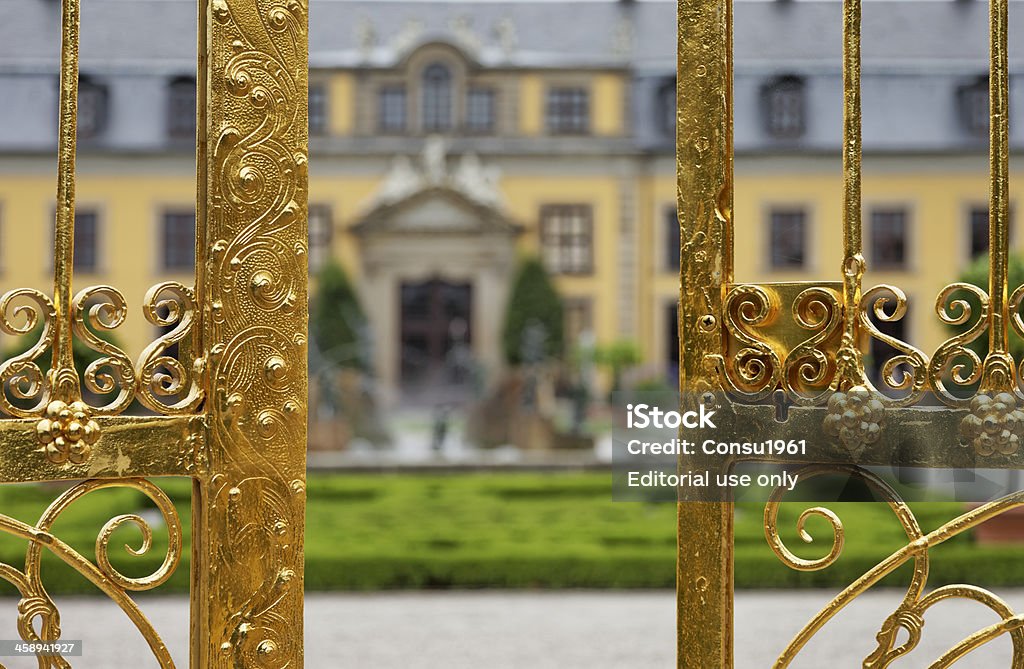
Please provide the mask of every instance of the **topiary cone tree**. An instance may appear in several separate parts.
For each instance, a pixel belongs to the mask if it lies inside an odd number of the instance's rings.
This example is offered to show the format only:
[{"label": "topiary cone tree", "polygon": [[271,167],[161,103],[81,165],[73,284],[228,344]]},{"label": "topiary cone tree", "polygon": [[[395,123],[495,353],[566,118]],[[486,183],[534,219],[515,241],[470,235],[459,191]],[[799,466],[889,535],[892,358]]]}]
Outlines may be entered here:
[{"label": "topiary cone tree", "polygon": [[361,371],[369,371],[370,363],[366,348],[366,331],[368,322],[355,289],[341,265],[332,259],[325,264],[317,275],[317,289],[311,302],[309,328],[312,337],[324,358],[340,366]]},{"label": "topiary cone tree", "polygon": [[[563,326],[564,310],[562,301],[549,275],[540,260],[534,257],[522,260],[516,272],[507,306],[503,332],[503,350],[506,361],[513,366],[540,360],[527,360],[523,357],[538,357],[542,359],[560,358],[564,350],[564,333]],[[537,356],[530,355],[530,348],[538,347]],[[543,332],[543,337],[535,336],[538,331]]]}]

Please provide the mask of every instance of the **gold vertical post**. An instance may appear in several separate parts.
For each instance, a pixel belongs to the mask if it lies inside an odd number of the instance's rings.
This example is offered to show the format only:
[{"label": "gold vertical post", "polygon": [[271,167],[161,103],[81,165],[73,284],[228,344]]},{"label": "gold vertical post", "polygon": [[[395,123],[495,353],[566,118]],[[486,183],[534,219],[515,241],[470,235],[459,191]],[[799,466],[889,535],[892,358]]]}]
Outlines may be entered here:
[{"label": "gold vertical post", "polygon": [[838,386],[844,390],[865,383],[857,330],[857,315],[861,300],[862,280],[866,265],[862,248],[862,132],[861,103],[861,0],[843,0],[843,142],[842,157],[843,179],[843,298],[845,315],[842,346],[847,355],[841,356],[837,377]]},{"label": "gold vertical post", "polygon": [[62,0],[62,40],[60,73],[58,155],[58,176],[54,244],[54,292],[56,337],[51,376],[51,382],[56,398],[71,402],[78,377],[59,370],[73,370],[71,315],[71,295],[74,243],[76,138],[77,128],[77,105],[79,66],[78,60],[80,13],[79,0]]},{"label": "gold vertical post", "polygon": [[844,90],[843,109],[843,172],[844,178],[843,231],[845,261],[862,261],[861,179],[862,138],[861,125],[861,93],[860,89],[861,69],[860,37],[861,17],[861,0],[843,0],[843,86]]},{"label": "gold vertical post", "polygon": [[200,23],[198,181],[198,300],[203,306],[200,366],[207,384],[205,416],[207,450],[197,468],[193,493],[192,668],[303,667],[303,562],[307,378],[307,176],[308,6],[306,0],[199,0]]},{"label": "gold vertical post", "polygon": [[1008,43],[1008,0],[989,0],[990,30],[990,64],[989,81],[990,131],[989,151],[990,173],[989,214],[989,291],[990,307],[988,313],[989,351],[984,361],[980,389],[984,393],[1012,392],[1015,388],[1016,364],[1009,352],[1008,258],[1009,252],[1009,120],[1008,113],[1009,81],[1007,47]]},{"label": "gold vertical post", "polygon": [[[680,389],[685,397],[720,389],[720,381],[707,367],[708,358],[723,353],[722,323],[725,288],[733,277],[732,0],[678,0],[677,195],[682,250],[679,322],[680,336]],[[679,502],[677,510],[677,661],[679,668],[710,667],[732,668],[733,638],[732,609],[733,587],[732,554],[733,504],[724,502]]]},{"label": "gold vertical post", "polygon": [[989,334],[991,353],[1002,353],[1008,350],[1008,324],[1007,283],[1009,240],[1009,134],[1008,95],[1009,83],[1007,45],[1008,0],[990,0],[990,63],[989,86],[990,114],[990,197],[989,208],[990,214],[989,237],[990,254],[989,293],[991,301]]}]

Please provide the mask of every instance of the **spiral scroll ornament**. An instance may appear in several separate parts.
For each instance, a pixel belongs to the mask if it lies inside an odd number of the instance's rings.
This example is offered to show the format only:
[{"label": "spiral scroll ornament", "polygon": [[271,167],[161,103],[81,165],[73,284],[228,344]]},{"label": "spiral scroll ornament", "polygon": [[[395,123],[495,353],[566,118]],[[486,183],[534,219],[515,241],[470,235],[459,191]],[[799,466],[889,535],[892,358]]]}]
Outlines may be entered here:
[{"label": "spiral scroll ornament", "polygon": [[96,332],[111,331],[121,326],[127,318],[127,304],[122,294],[112,286],[96,286],[84,289],[77,294],[72,303],[72,326],[75,336],[90,349],[99,353],[100,357],[89,364],[84,371],[84,383],[86,389],[98,396],[108,395],[117,392],[113,399],[105,405],[94,407],[93,411],[99,415],[112,415],[120,413],[129,406],[135,396],[135,371],[131,359],[118,347],[99,336]]},{"label": "spiral scroll ornament", "polygon": [[39,365],[39,361],[53,346],[55,334],[56,311],[52,300],[38,290],[22,288],[6,292],[0,299],[0,330],[7,334],[16,336],[31,335],[38,330],[37,339],[25,351],[6,360],[0,366],[0,403],[8,415],[24,418],[37,417],[48,403],[50,394],[49,380]]},{"label": "spiral scroll ornament", "polygon": [[[138,400],[148,408],[161,414],[182,414],[194,411],[202,404],[204,393],[198,378],[202,370],[202,361],[190,366],[186,353],[190,348],[196,312],[196,303],[193,289],[177,282],[164,282],[153,287],[146,293],[143,309],[147,321],[168,331],[145,348],[138,360]],[[178,356],[170,355],[175,347],[178,351]]]},{"label": "spiral scroll ornament", "polygon": [[[956,598],[977,602],[997,614],[1001,620],[969,636],[954,646],[930,666],[938,668],[949,667],[972,650],[1004,634],[1009,634],[1013,647],[1012,667],[1024,666],[1024,616],[1015,613],[1005,601],[989,591],[976,586],[963,584],[945,585],[926,593],[931,556],[930,549],[996,516],[1024,505],[1024,492],[1015,493],[973,509],[927,533],[923,532],[911,509],[890,486],[868,470],[848,465],[810,465],[797,471],[802,482],[821,476],[839,474],[859,479],[889,505],[906,534],[907,543],[854,581],[824,606],[794,637],[779,656],[774,665],[776,669],[788,668],[810,639],[854,599],[905,563],[913,562],[912,575],[904,597],[893,613],[884,620],[875,638],[877,644],[861,665],[867,669],[885,669],[914,649],[920,641],[927,611],[937,603]],[[826,569],[836,562],[848,540],[839,517],[825,507],[808,508],[799,516],[797,529],[805,543],[813,539],[804,529],[805,520],[812,515],[823,517],[832,526],[833,542],[828,554],[822,558],[810,560],[797,557],[783,543],[778,531],[778,513],[786,488],[774,490],[765,507],[764,518],[765,536],[772,550],[784,564],[795,570],[806,571]]]},{"label": "spiral scroll ornament", "polygon": [[[59,641],[61,632],[59,611],[42,583],[42,553],[45,548],[74,569],[114,601],[128,617],[148,644],[161,669],[173,669],[174,664],[165,644],[128,593],[152,589],[166,582],[176,569],[182,554],[182,525],[172,501],[159,487],[143,479],[101,480],[94,479],[79,483],[62,494],[46,509],[36,524],[30,525],[0,513],[0,531],[28,541],[23,571],[5,563],[0,563],[0,578],[12,584],[20,593],[17,628],[24,641],[42,643]],[[122,514],[111,519],[101,528],[96,540],[94,563],[50,532],[54,522],[80,498],[95,491],[118,487],[131,488],[145,495],[157,508],[167,532],[167,549],[160,567],[147,576],[136,578],[126,576],[115,568],[110,561],[110,544],[113,533],[118,527],[128,523],[136,525],[142,533],[143,541],[139,548],[124,545],[130,556],[141,556],[151,551],[153,531],[148,521],[136,514]],[[60,655],[39,655],[40,669],[67,669],[71,665]]]},{"label": "spiral scroll ornament", "polygon": [[781,380],[783,371],[782,363],[779,356],[771,345],[761,340],[754,329],[774,322],[778,312],[778,305],[769,292],[758,286],[750,285],[737,285],[730,290],[725,301],[726,329],[740,347],[733,356],[712,356],[713,364],[718,370],[727,388],[746,401],[756,401],[767,397],[777,386]]}]

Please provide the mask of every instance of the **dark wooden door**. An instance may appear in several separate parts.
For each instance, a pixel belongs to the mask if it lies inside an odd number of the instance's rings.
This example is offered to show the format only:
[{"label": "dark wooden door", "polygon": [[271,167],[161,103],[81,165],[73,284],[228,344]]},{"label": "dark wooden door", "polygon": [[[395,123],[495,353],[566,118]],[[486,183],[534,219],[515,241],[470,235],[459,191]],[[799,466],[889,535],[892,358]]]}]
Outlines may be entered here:
[{"label": "dark wooden door", "polygon": [[451,351],[457,346],[470,344],[471,328],[472,285],[468,283],[451,283],[436,278],[422,283],[403,283],[401,287],[401,369],[403,386],[407,388],[435,384],[446,385],[449,375],[445,372],[449,366]]}]

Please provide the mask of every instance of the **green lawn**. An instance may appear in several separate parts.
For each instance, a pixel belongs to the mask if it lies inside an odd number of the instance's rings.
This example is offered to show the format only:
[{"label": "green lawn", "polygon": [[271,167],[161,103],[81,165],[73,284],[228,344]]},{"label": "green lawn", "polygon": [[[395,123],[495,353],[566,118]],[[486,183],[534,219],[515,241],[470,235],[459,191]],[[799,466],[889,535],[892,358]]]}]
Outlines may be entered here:
[{"label": "green lawn", "polygon": [[[674,583],[675,505],[611,502],[610,474],[508,474],[454,475],[312,475],[308,484],[307,553],[307,588],[311,590],[403,588],[562,587],[621,588],[672,587]],[[828,570],[799,574],[781,564],[764,543],[760,506],[740,505],[736,521],[736,581],[738,587],[805,587],[847,584],[905,541],[902,529],[887,506],[873,503],[842,503],[829,506],[844,520],[848,538],[843,556]],[[1024,562],[1021,547],[977,547],[966,534],[933,551],[930,584],[966,580],[987,585],[1024,584]],[[72,506],[54,528],[56,534],[90,557],[98,530],[109,517],[146,507],[144,497],[135,491],[120,489],[93,493]],[[34,523],[41,510],[61,489],[55,485],[0,486],[0,512]],[[801,557],[820,557],[831,544],[831,530],[823,520],[813,517],[806,528],[818,541],[807,546],[796,537],[795,518],[806,505],[785,505],[779,517],[784,539]],[[44,562],[44,581],[52,591],[91,591],[92,586],[50,555]],[[159,531],[152,553],[136,559],[114,549],[114,564],[136,577],[153,570],[162,558]],[[964,511],[958,503],[930,503],[914,506],[922,527],[927,531]],[[0,560],[22,567],[25,542],[4,535],[0,539]],[[179,507],[182,519],[188,521],[189,482],[182,480],[161,481]],[[138,545],[139,532],[131,526],[117,531],[111,546]],[[183,563],[163,591],[188,589],[188,565]],[[889,583],[905,583],[906,572],[898,572]]]}]

